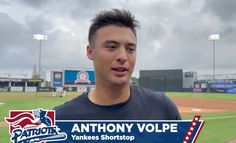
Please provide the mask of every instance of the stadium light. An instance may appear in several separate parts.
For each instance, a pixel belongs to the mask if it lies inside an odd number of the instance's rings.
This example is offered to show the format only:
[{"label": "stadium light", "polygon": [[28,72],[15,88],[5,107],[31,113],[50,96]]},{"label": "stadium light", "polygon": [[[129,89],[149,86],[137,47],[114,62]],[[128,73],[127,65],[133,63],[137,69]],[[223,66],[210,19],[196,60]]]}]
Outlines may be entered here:
[{"label": "stadium light", "polygon": [[210,36],[209,34],[208,40],[213,41],[213,80],[215,80],[215,42],[216,40],[220,40],[220,35],[218,34],[211,34]]},{"label": "stadium light", "polygon": [[38,40],[39,42],[39,77],[41,80],[41,41],[44,40],[44,41],[48,40],[48,36],[47,35],[39,34],[33,34],[33,38],[34,40]]}]

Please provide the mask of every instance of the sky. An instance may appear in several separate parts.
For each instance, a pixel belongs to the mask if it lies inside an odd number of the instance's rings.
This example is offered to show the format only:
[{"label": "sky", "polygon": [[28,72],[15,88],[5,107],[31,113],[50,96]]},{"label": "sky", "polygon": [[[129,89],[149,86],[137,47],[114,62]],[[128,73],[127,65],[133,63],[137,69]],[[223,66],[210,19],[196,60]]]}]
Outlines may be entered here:
[{"label": "sky", "polygon": [[110,10],[114,8],[128,10],[133,13],[141,25],[137,33],[137,59],[135,69],[133,76],[139,77],[139,70],[183,69],[185,71],[196,71],[199,75],[212,74],[213,66],[213,41],[208,40],[209,34],[220,34],[220,40],[215,42],[215,66],[216,74],[229,74],[236,73],[236,8],[236,0],[0,0],[0,76],[12,75],[19,76],[26,74],[27,78],[31,76],[35,65],[38,69],[39,57],[39,41],[33,39],[33,34],[44,34],[48,35],[48,40],[41,43],[41,54],[42,70],[46,72],[48,77],[51,71],[67,69],[93,69],[93,63],[87,58],[86,53],[88,30],[91,23],[91,19],[102,10]]}]

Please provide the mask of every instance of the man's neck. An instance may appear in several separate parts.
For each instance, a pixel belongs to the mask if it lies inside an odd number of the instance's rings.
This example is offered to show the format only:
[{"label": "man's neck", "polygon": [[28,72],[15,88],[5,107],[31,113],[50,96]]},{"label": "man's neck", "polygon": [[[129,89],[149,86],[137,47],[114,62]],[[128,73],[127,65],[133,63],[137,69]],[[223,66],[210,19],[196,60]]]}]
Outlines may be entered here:
[{"label": "man's neck", "polygon": [[119,87],[113,86],[115,87],[107,86],[102,86],[102,84],[96,84],[96,86],[95,90],[91,90],[89,93],[89,99],[94,103],[100,105],[113,105],[119,103],[125,102],[129,98],[130,94],[130,84],[128,83],[127,85]]}]

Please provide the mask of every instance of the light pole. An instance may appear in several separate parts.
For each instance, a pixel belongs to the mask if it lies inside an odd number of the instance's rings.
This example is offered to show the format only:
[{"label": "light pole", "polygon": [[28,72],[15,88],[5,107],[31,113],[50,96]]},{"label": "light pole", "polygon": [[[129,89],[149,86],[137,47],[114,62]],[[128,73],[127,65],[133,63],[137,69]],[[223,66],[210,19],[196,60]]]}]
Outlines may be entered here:
[{"label": "light pole", "polygon": [[208,40],[213,41],[213,80],[215,80],[215,41],[220,39],[220,35],[218,34],[211,34],[210,36],[209,34]]},{"label": "light pole", "polygon": [[34,34],[33,37],[34,40],[38,40],[39,42],[39,79],[41,79],[41,41],[44,40],[44,41],[48,40],[48,36],[46,35],[38,34]]}]

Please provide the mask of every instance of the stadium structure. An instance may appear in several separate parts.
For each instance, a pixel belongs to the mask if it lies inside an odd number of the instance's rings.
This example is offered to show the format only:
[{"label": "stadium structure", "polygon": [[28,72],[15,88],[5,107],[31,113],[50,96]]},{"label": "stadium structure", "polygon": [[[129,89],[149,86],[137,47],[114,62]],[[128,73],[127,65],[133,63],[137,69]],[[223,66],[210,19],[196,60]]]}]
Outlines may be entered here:
[{"label": "stadium structure", "polygon": [[79,69],[81,70],[69,70],[55,71],[51,71],[51,79],[50,84],[44,84],[47,82],[43,79],[39,78],[39,76],[35,75],[34,74],[31,78],[15,76],[14,77],[9,74],[6,76],[0,76],[0,91],[4,91],[5,92],[9,91],[20,92],[24,91],[25,92],[37,92],[35,91],[48,92],[53,91],[53,88],[56,88],[56,91],[61,92],[65,87],[67,91],[77,91],[81,92],[82,91],[86,91],[90,88],[94,88],[95,82],[95,78],[94,71],[92,70],[83,70]]},{"label": "stadium structure", "polygon": [[150,88],[154,90],[161,91],[166,92],[164,91],[175,92],[215,92],[232,93],[236,93],[236,74],[232,74],[222,75],[224,74],[215,75],[215,77],[213,80],[212,75],[202,75],[198,76],[197,73],[198,72],[190,71],[185,72],[181,69],[173,69],[169,70],[142,70],[140,71],[139,84],[140,85],[144,87]]},{"label": "stadium structure", "polygon": [[[193,71],[183,71],[183,69],[171,69],[167,70],[140,70],[139,78],[138,83],[140,86],[149,88],[157,91],[170,92],[217,92],[232,93],[236,93],[236,74],[219,75],[215,75],[215,79],[213,80],[211,75],[197,75],[197,72]],[[86,69],[75,69],[77,70],[65,69],[67,70],[55,71],[51,71],[51,79],[50,84],[42,84],[46,81],[35,76],[30,77],[32,78],[20,77],[15,78],[8,76],[0,76],[0,91],[22,91],[27,92],[44,91],[48,92],[53,90],[53,88],[60,92],[64,87],[67,91],[82,92],[89,90],[91,88],[95,88],[95,74],[93,70]]]}]

